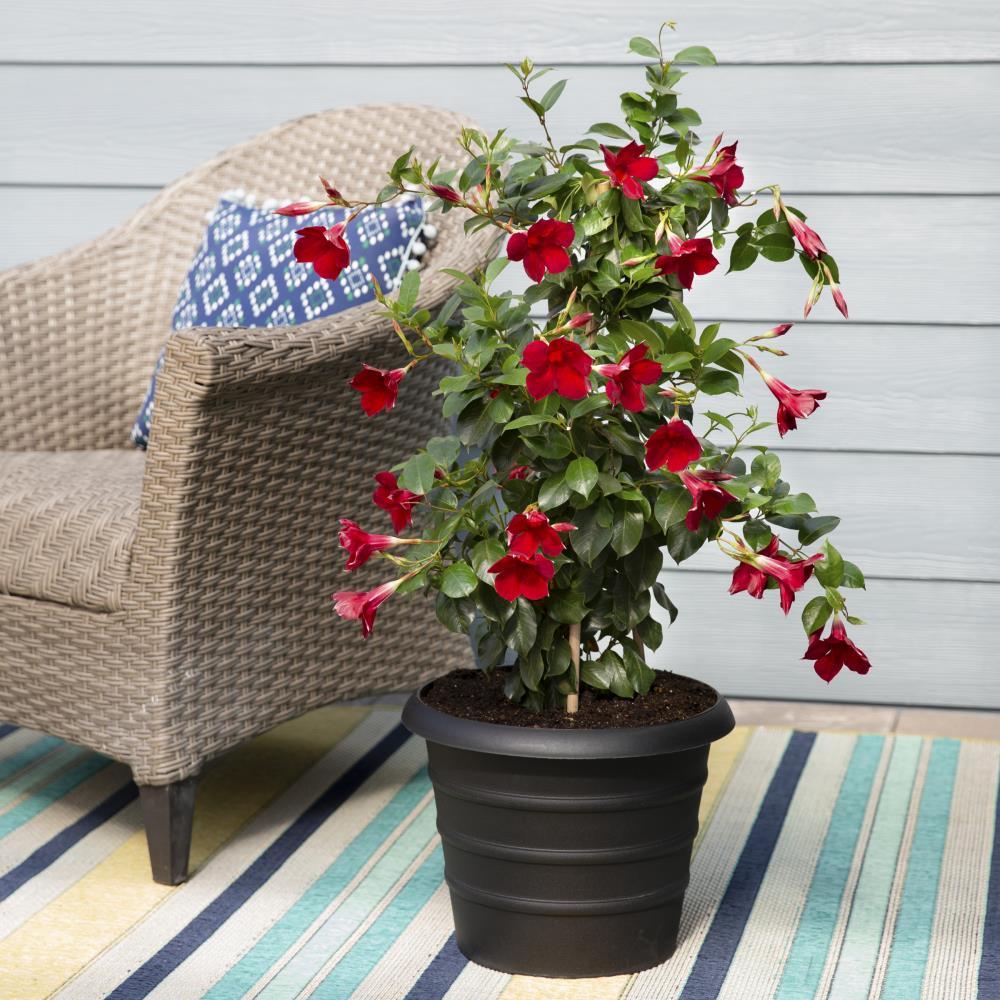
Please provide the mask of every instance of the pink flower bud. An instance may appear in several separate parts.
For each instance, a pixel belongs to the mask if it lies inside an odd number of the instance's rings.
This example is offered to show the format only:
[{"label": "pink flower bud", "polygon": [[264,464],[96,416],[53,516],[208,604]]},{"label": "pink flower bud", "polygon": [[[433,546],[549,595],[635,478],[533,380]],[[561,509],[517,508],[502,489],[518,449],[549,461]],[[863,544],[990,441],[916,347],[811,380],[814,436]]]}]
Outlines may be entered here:
[{"label": "pink flower bud", "polygon": [[296,217],[311,214],[323,208],[328,207],[329,202],[321,201],[300,201],[291,203],[278,209],[274,210],[274,214],[291,217]]}]

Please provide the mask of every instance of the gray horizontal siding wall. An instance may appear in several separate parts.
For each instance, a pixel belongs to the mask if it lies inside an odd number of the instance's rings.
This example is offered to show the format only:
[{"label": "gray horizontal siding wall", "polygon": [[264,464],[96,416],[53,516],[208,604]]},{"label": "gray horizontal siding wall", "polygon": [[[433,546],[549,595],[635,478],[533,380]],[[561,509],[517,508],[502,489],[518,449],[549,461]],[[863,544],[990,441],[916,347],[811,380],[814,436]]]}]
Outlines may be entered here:
[{"label": "gray horizontal siding wall", "polygon": [[[708,0],[671,9],[680,24],[676,45],[708,43],[723,65],[691,72],[683,92],[705,119],[704,133],[737,137],[750,184],[777,181],[823,235],[840,261],[853,321],[842,323],[827,298],[787,340],[791,356],[772,365],[790,385],[820,385],[831,392],[821,411],[778,445],[789,478],[844,520],[836,541],[868,571],[869,587],[852,608],[872,623],[858,632],[875,665],[869,677],[842,676],[827,688],[799,658],[804,644],[796,615],[784,622],[775,606],[727,596],[727,567],[709,551],[663,576],[682,613],[657,656],[657,665],[693,672],[738,695],[1000,707],[994,635],[1000,612],[1000,455],[995,384],[1000,355],[1000,287],[994,250],[1000,223],[1000,26],[992,1],[962,0],[946,9],[925,0],[804,5],[790,0]],[[6,0],[0,48],[0,267],[56,252],[120,222],[165,183],[219,151],[283,120],[329,106],[399,100],[446,106],[527,137],[534,132],[501,63],[525,54],[562,68],[572,80],[551,121],[557,137],[578,135],[591,121],[615,117],[617,93],[642,82],[626,47],[629,34],[653,31],[664,8],[647,0],[631,4],[627,18],[607,3],[463,5],[436,0],[349,5],[316,0],[197,3]],[[728,321],[734,337],[799,316],[806,286],[799,268],[761,263],[745,274],[702,280],[689,300],[699,317]],[[774,405],[751,379],[751,393],[765,408]]]}]

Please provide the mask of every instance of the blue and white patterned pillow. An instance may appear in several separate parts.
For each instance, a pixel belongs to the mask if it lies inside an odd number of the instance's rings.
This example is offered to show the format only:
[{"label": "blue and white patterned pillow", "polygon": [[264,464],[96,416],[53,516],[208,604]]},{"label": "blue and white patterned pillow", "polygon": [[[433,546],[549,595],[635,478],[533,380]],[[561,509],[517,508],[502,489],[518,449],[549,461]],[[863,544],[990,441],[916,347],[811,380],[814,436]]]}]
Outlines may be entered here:
[{"label": "blue and white patterned pillow", "polygon": [[[374,300],[373,277],[386,293],[397,286],[407,268],[416,266],[415,256],[424,250],[421,238],[425,216],[424,202],[418,196],[405,196],[383,206],[365,209],[346,229],[345,235],[351,251],[351,262],[334,282],[318,277],[310,264],[299,263],[294,257],[295,230],[308,226],[330,227],[346,220],[350,210],[339,208],[322,209],[303,220],[275,215],[270,208],[257,208],[226,195],[210,215],[205,237],[182,287],[172,318],[172,330],[200,327],[276,327],[302,324]],[[165,348],[157,359],[147,393],[130,435],[133,444],[146,448],[154,406],[156,378],[162,368]]]}]

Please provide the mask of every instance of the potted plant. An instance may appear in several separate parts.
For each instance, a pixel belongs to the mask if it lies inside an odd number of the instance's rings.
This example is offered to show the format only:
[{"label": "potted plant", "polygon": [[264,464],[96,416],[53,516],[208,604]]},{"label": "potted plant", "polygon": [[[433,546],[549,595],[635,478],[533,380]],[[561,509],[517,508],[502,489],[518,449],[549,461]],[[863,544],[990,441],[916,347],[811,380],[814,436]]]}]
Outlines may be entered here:
[{"label": "potted plant", "polygon": [[[797,258],[810,282],[805,315],[827,287],[846,317],[836,263],[819,237],[773,184],[746,193],[735,141],[701,143],[696,112],[678,104],[679,66],[716,61],[702,46],[664,56],[664,24],[656,42],[634,37],[629,47],[645,60],[645,89],[621,95],[622,122],[595,124],[583,139],[560,145],[551,135],[549,117],[567,81],[537,86],[546,71],[527,60],[509,67],[545,138],[538,143],[466,128],[458,139],[470,158],[464,170],[444,172],[403,152],[377,202],[414,189],[437,196],[441,210],[465,212],[469,229],[495,227],[502,252],[481,274],[458,274],[458,292],[436,317],[417,307],[418,273],[408,273],[395,296],[379,295],[407,356],[395,370],[366,366],[350,382],[369,416],[393,407],[399,383],[419,364],[451,363],[438,391],[456,434],[434,438],[395,470],[376,470],[375,504],[391,516],[394,534],[374,534],[345,519],[341,539],[352,571],[377,553],[392,567],[387,582],[369,591],[336,593],[336,612],[371,633],[379,607],[391,596],[434,590],[440,624],[470,637],[480,669],[457,671],[424,687],[405,707],[405,724],[427,740],[459,946],[472,960],[505,971],[566,977],[634,972],[665,960],[674,949],[710,744],[733,728],[726,701],[706,684],[648,666],[646,653],[662,644],[657,602],[671,623],[678,612],[658,579],[665,551],[679,564],[708,543],[735,563],[730,593],[776,601],[786,615],[807,582],[819,587],[802,611],[808,658],[826,682],[843,667],[865,674],[869,661],[847,636],[846,588],[864,587],[863,574],[828,542],[808,551],[839,523],[783,480],[779,458],[757,440],[774,425],[740,400],[743,377],[761,377],[777,399],[776,428],[782,437],[817,409],[824,391],[790,388],[761,366],[792,325],[784,322],[741,341],[728,338],[718,323],[698,325],[683,302],[683,292],[718,267],[727,246],[730,271]],[[350,256],[338,227],[320,234],[305,228],[296,256],[310,260],[320,235],[341,268]],[[362,209],[324,181],[326,198],[281,209],[302,215],[329,204]],[[525,272],[524,292],[503,291],[504,270]],[[765,193],[766,206],[742,219]]]}]

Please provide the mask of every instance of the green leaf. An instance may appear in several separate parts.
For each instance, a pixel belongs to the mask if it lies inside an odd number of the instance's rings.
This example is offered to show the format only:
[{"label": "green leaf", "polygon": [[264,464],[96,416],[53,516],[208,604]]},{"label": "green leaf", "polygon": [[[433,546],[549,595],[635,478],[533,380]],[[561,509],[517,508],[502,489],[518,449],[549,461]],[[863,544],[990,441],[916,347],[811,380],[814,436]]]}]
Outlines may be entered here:
[{"label": "green leaf", "polygon": [[451,631],[461,634],[467,632],[473,617],[472,613],[466,613],[466,602],[455,601],[440,591],[436,600],[435,609],[436,615],[441,624]]},{"label": "green leaf", "polygon": [[640,694],[646,694],[656,677],[656,673],[648,666],[631,643],[623,643],[623,654],[625,670],[629,681],[633,688]]},{"label": "green leaf", "polygon": [[840,524],[840,518],[835,516],[822,516],[814,518],[806,518],[805,524],[799,529],[799,540],[801,545],[810,545],[827,533],[834,530]]},{"label": "green leaf", "polygon": [[755,261],[759,252],[756,246],[750,241],[749,236],[740,236],[733,244],[730,256],[730,272],[737,272],[749,268]]},{"label": "green leaf", "polygon": [[545,677],[556,677],[566,673],[572,663],[572,657],[569,645],[565,640],[557,640],[548,651]]},{"label": "green leaf", "polygon": [[666,538],[668,551],[675,562],[679,564],[697,552],[704,544],[711,529],[711,522],[703,521],[696,532],[689,531],[684,521],[673,525],[666,531]]},{"label": "green leaf", "polygon": [[418,296],[420,285],[420,274],[419,270],[412,270],[406,272],[401,283],[397,299],[399,306],[403,308],[406,312],[410,312],[415,304]]},{"label": "green leaf", "polygon": [[735,341],[727,338],[719,338],[704,348],[702,356],[703,360],[706,364],[710,364],[714,363],[724,356],[727,352],[737,345]]},{"label": "green leaf", "polygon": [[844,574],[844,560],[838,551],[828,539],[824,545],[824,559],[814,566],[814,573],[819,582],[825,587],[837,587],[843,582]]},{"label": "green leaf", "polygon": [[850,588],[854,588],[865,589],[865,580],[864,575],[858,566],[851,562],[845,560],[843,565],[844,569],[843,579],[841,585]]},{"label": "green leaf", "polygon": [[[488,264],[484,272],[485,284],[490,285],[500,275],[510,262],[506,256],[501,256],[496,258]],[[419,270],[407,273],[415,273],[419,274]]]},{"label": "green leaf", "polygon": [[636,591],[646,591],[655,584],[663,563],[663,554],[659,547],[647,540],[646,544],[640,545],[628,555],[624,562],[626,575]]},{"label": "green leaf", "polygon": [[651,40],[641,36],[637,36],[630,39],[629,45],[629,49],[639,55],[659,61],[660,55],[658,48]]},{"label": "green leaf", "polygon": [[477,577],[488,585],[492,585],[493,575],[488,572],[488,568],[493,565],[505,555],[506,550],[503,544],[497,539],[489,538],[480,541],[473,547],[470,553],[471,564]]},{"label": "green leaf", "polygon": [[665,533],[673,525],[683,521],[692,503],[691,497],[686,488],[678,484],[665,486],[658,492],[654,508],[654,517]]},{"label": "green leaf", "polygon": [[516,418],[508,423],[505,429],[509,431],[518,429],[529,426],[534,426],[546,423],[553,423],[554,421],[551,416],[543,414],[528,414],[523,416]]},{"label": "green leaf", "polygon": [[743,535],[745,540],[754,550],[759,551],[769,544],[773,536],[772,532],[762,520],[757,519],[753,519],[744,523],[743,528]]},{"label": "green leaf", "polygon": [[775,501],[769,508],[772,513],[783,515],[806,514],[816,510],[816,506],[812,497],[804,492],[799,494],[792,494],[780,500]]},{"label": "green leaf", "polygon": [[551,86],[541,98],[540,103],[546,111],[551,110],[561,95],[567,83],[567,80],[561,80]]},{"label": "green leaf", "polygon": [[717,64],[717,60],[712,51],[703,46],[691,46],[682,50],[675,55],[672,61],[675,64],[684,64],[708,66]]},{"label": "green leaf", "polygon": [[518,671],[523,684],[531,691],[537,691],[545,671],[544,659],[540,650],[532,649],[525,654],[520,656],[518,662]]},{"label": "green leaf", "polygon": [[551,509],[567,502],[571,494],[570,486],[566,482],[563,474],[559,473],[551,477],[544,482],[539,492],[538,501],[539,507],[543,510]]},{"label": "green leaf", "polygon": [[613,549],[620,556],[626,556],[635,549],[642,537],[644,522],[642,511],[631,507],[625,508],[619,505],[612,528],[611,543]]},{"label": "green leaf", "polygon": [[611,524],[601,524],[602,507],[598,504],[584,509],[575,516],[576,530],[569,535],[571,546],[584,564],[591,565],[596,557],[603,551],[610,541],[612,532]]},{"label": "green leaf", "polygon": [[659,648],[662,643],[662,627],[658,621],[651,616],[648,616],[636,626],[636,630],[645,646],[654,651]]},{"label": "green leaf", "polygon": [[668,612],[670,623],[673,624],[678,615],[678,610],[668,595],[664,587],[661,583],[658,582],[653,585],[653,594],[658,604]]},{"label": "green leaf", "polygon": [[457,461],[461,448],[461,442],[455,437],[433,437],[427,442],[426,449],[439,467],[448,468]]},{"label": "green leaf", "polygon": [[521,656],[526,655],[534,645],[537,633],[537,618],[532,603],[523,597],[518,597],[513,614],[507,623],[504,634],[508,645],[512,648]]},{"label": "green leaf", "polygon": [[589,457],[581,456],[570,463],[565,472],[565,481],[569,488],[584,497],[588,496],[598,481],[598,470],[596,465]]},{"label": "green leaf", "polygon": [[816,631],[822,628],[830,616],[831,609],[825,596],[813,597],[804,607],[802,613],[802,624],[807,635],[811,635]]},{"label": "green leaf", "polygon": [[736,376],[730,372],[719,369],[708,369],[698,380],[698,386],[700,390],[708,395],[739,394],[740,390],[740,383]]},{"label": "green leaf", "polygon": [[606,136],[612,138],[621,139],[627,142],[633,140],[631,134],[623,129],[619,126],[612,123],[600,122],[591,126],[587,131]]},{"label": "green leaf", "polygon": [[769,451],[755,456],[751,466],[751,471],[767,488],[773,488],[777,482],[781,472],[781,466],[779,457]]},{"label": "green leaf", "polygon": [[565,624],[572,624],[580,622],[584,619],[588,610],[582,594],[578,591],[571,590],[554,593],[550,596],[546,605],[546,613],[556,621]]},{"label": "green leaf", "polygon": [[605,690],[624,698],[632,698],[636,691],[630,682],[621,657],[612,650],[605,650],[597,659],[585,661],[581,666],[581,681],[589,686],[601,690]]},{"label": "green leaf", "polygon": [[399,487],[420,494],[426,494],[435,485],[434,474],[436,466],[435,458],[425,451],[412,456],[404,465],[398,480]]},{"label": "green leaf", "polygon": [[464,561],[457,561],[448,567],[441,576],[441,591],[449,597],[454,598],[466,597],[476,590],[478,583],[477,575],[469,564]]}]

